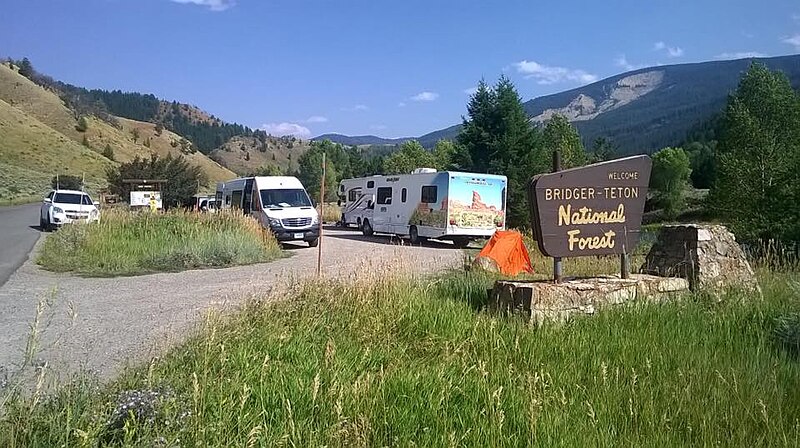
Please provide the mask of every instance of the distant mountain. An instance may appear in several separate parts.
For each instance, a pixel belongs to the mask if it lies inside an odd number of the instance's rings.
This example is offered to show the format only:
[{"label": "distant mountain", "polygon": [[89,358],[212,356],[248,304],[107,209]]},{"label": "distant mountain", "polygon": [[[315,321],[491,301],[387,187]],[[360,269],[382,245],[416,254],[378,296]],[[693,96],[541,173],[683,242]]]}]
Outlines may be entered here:
[{"label": "distant mountain", "polygon": [[[524,107],[533,122],[542,123],[557,113],[567,116],[578,129],[587,148],[599,137],[605,137],[617,145],[621,154],[650,153],[667,146],[681,144],[692,129],[710,119],[723,109],[729,95],[737,86],[741,76],[755,59],[771,69],[782,71],[789,79],[795,89],[800,88],[800,54],[778,57],[732,60],[650,67],[624,73],[584,86],[559,93],[533,99],[524,103]],[[462,127],[458,124],[416,138],[424,147],[432,147],[439,139],[455,139]],[[347,136],[338,136],[343,141]],[[373,136],[376,142],[382,139]]]},{"label": "distant mountain", "polygon": [[348,136],[340,134],[331,133],[329,134],[324,134],[313,138],[314,141],[329,140],[332,142],[344,145],[351,146],[376,145],[397,145],[413,139],[413,137],[388,139],[371,135],[353,136]]}]

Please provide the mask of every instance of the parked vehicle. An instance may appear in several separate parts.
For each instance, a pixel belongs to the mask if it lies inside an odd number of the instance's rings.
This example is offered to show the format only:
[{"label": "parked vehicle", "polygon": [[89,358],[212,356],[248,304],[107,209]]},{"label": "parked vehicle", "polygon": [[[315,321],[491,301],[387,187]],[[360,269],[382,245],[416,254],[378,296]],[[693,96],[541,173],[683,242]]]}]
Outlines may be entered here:
[{"label": "parked vehicle", "polygon": [[40,212],[40,228],[44,230],[50,230],[67,223],[78,222],[95,222],[100,220],[99,202],[93,201],[87,193],[81,191],[71,190],[59,190],[52,190],[43,200]]},{"label": "parked vehicle", "polygon": [[317,246],[319,237],[320,223],[318,214],[301,182],[296,177],[280,176],[238,178],[225,182],[218,183],[216,193],[216,203],[220,209],[237,209],[256,218],[263,227],[271,230],[279,241],[306,241],[311,248]]},{"label": "parked vehicle", "polygon": [[440,172],[427,168],[420,168],[410,174],[346,179],[340,183],[339,193],[344,202],[343,224],[358,224],[365,236],[375,232],[406,236],[415,244],[427,238],[453,241],[458,247],[465,247],[472,240],[491,236],[497,229],[505,229],[505,219],[507,180],[506,176],[458,172]]},{"label": "parked vehicle", "polygon": [[365,216],[371,215],[372,211],[368,207],[374,199],[375,183],[375,179],[371,177],[359,178],[345,179],[340,182],[338,193],[339,200],[338,204],[342,209],[341,217],[338,225],[345,227],[349,227],[354,225],[360,229]]}]

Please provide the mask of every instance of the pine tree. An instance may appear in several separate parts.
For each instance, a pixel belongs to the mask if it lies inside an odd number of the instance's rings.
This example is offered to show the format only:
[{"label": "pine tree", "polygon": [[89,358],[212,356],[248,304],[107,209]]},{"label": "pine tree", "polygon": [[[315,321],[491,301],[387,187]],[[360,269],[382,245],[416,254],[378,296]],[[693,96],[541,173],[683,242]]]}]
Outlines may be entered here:
[{"label": "pine tree", "polygon": [[86,132],[88,129],[88,125],[89,127],[88,121],[85,116],[80,116],[80,117],[76,126],[75,129],[80,132]]},{"label": "pine tree", "polygon": [[457,153],[454,157],[456,164],[460,159],[468,162],[464,166],[475,172],[483,172],[506,175],[508,179],[507,200],[507,225],[526,228],[530,222],[530,216],[527,198],[527,187],[532,176],[547,170],[547,166],[543,161],[545,157],[542,153],[539,132],[530,123],[519,96],[512,82],[503,75],[494,88],[489,88],[482,79],[468,105],[468,118],[464,119],[463,128],[457,140],[463,151],[463,158]]},{"label": "pine tree", "polygon": [[580,136],[576,130],[563,115],[556,114],[546,123],[542,138],[542,143],[544,154],[551,154],[556,150],[560,152],[562,169],[566,169],[585,165],[587,157]]},{"label": "pine tree", "polygon": [[102,155],[110,160],[114,161],[114,152],[110,144],[106,144],[104,149],[102,153]]}]

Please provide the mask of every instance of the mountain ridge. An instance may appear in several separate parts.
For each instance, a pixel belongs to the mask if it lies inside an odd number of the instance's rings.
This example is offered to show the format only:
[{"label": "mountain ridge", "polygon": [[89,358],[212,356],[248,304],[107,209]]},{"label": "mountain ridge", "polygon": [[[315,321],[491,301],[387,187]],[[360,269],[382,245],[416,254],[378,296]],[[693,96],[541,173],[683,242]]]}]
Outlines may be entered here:
[{"label": "mountain ridge", "polygon": [[[783,71],[795,89],[800,88],[800,54],[772,57],[746,58],[731,60],[709,61],[648,67],[617,74],[596,82],[557,93],[534,98],[523,102],[524,109],[534,123],[542,123],[556,113],[565,114],[578,130],[587,149],[597,137],[604,137],[617,146],[620,154],[651,153],[664,147],[682,144],[691,130],[699,124],[710,119],[723,108],[729,95],[737,86],[741,76],[754,61],[765,64],[769,69]],[[440,139],[454,139],[462,128],[460,123],[448,127],[413,138],[429,149]],[[380,144],[381,136],[362,144]],[[339,143],[347,140],[348,136],[332,141]]]}]

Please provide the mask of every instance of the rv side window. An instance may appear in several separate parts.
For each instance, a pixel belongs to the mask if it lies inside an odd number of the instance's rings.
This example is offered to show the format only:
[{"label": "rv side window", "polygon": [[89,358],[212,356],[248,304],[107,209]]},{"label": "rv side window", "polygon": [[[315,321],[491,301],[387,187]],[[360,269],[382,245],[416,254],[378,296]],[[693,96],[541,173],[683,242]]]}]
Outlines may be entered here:
[{"label": "rv side window", "polygon": [[423,186],[421,192],[421,202],[426,203],[437,203],[437,186]]},{"label": "rv side window", "polygon": [[226,195],[225,198],[225,205],[230,205],[231,201],[231,197],[230,195]]},{"label": "rv side window", "polygon": [[348,202],[353,202],[357,200],[359,195],[361,194],[361,188],[354,188],[349,191],[348,196]]},{"label": "rv side window", "polygon": [[368,181],[367,184],[367,188],[369,189],[374,188],[374,181]]},{"label": "rv side window", "polygon": [[236,190],[232,192],[231,200],[232,202],[232,207],[239,208],[243,207],[242,206],[242,199],[243,191],[241,190]]},{"label": "rv side window", "polygon": [[401,191],[401,202],[404,203],[407,201],[407,189],[405,188],[404,187]]},{"label": "rv side window", "polygon": [[377,203],[380,205],[390,205],[392,198],[392,187],[380,187],[377,191]]},{"label": "rv side window", "polygon": [[216,204],[218,205],[222,203],[222,193],[221,191],[217,191],[215,197]]}]

